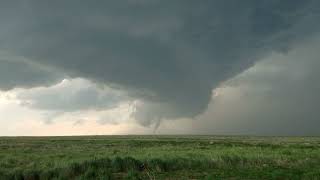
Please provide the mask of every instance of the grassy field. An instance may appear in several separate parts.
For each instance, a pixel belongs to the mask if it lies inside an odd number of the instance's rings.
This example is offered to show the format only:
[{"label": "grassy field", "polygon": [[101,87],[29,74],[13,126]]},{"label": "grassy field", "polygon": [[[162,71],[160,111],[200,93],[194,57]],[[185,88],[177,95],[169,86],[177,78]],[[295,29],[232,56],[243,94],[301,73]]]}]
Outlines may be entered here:
[{"label": "grassy field", "polygon": [[236,137],[214,136],[85,136],[81,137],[0,137],[0,179],[25,179],[29,180],[42,179],[320,179],[320,138],[312,137]]}]

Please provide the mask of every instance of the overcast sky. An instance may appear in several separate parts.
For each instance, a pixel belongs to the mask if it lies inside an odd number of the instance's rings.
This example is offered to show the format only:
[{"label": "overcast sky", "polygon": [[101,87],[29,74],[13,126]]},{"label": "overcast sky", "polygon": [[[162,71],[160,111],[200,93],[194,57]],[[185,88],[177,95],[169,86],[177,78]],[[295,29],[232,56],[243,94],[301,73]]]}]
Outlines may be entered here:
[{"label": "overcast sky", "polygon": [[0,136],[13,135],[70,135],[93,134],[213,134],[274,135],[320,135],[320,94],[320,23],[320,1],[316,0],[206,0],[202,1],[176,0],[145,0],[75,1],[35,1],[4,0],[0,5]]}]

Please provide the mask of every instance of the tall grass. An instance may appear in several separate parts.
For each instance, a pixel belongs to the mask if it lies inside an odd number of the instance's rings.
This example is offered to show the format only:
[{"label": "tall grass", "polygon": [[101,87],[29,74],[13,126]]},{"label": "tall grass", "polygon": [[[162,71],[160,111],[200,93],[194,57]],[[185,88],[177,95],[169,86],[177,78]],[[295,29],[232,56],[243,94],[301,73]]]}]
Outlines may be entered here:
[{"label": "tall grass", "polygon": [[[206,171],[210,172],[219,171],[221,172],[229,170],[237,171],[241,177],[241,170],[255,169],[258,170],[262,168],[266,171],[270,170],[270,174],[264,178],[288,177],[296,179],[320,177],[320,171],[316,172],[310,172],[305,174],[297,169],[290,170],[280,169],[273,171],[277,168],[281,168],[274,161],[251,159],[244,158],[232,155],[233,156],[221,156],[220,159],[215,160],[210,160],[206,159],[198,160],[184,159],[180,158],[174,159],[154,159],[140,160],[130,157],[117,157],[113,159],[105,158],[86,161],[82,163],[73,163],[64,168],[59,168],[46,171],[28,171],[22,172],[22,171],[5,174],[6,173],[0,173],[0,179],[13,180],[40,180],[59,179],[63,180],[76,179],[124,179],[156,179],[157,174],[169,174],[176,171]],[[205,179],[209,179],[215,177],[212,175],[208,175]],[[247,174],[242,174],[244,178],[246,175]]]},{"label": "tall grass", "polygon": [[76,179],[182,179],[306,179],[320,179],[320,139],[316,138],[293,139],[287,138],[282,139],[227,137],[187,137],[183,136],[175,137],[151,137],[124,136],[120,137],[72,137],[38,138],[0,138],[0,180],[40,180],[59,179],[63,180]]}]

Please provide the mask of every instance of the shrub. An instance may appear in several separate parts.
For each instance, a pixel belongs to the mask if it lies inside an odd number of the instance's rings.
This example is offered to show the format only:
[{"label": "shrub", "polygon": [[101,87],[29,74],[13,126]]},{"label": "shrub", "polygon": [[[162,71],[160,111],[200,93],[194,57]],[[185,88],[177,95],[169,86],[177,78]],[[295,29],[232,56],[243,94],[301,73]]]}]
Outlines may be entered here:
[{"label": "shrub", "polygon": [[168,164],[160,159],[153,159],[151,160],[146,163],[148,168],[152,169],[158,172],[167,171],[168,169]]},{"label": "shrub", "polygon": [[27,171],[29,172],[25,172],[24,176],[24,180],[39,180],[40,178],[40,172],[36,171]]},{"label": "shrub", "polygon": [[122,158],[118,157],[116,157],[112,162],[112,169],[116,171],[116,172],[120,172],[124,171],[124,168],[123,163],[124,165]]},{"label": "shrub", "polygon": [[137,171],[133,170],[129,170],[126,177],[124,178],[127,180],[138,180],[142,179],[139,175],[139,173]]},{"label": "shrub", "polygon": [[143,164],[142,162],[131,157],[127,157],[123,159],[124,166],[125,170],[129,171],[130,170],[142,171],[143,169]]}]

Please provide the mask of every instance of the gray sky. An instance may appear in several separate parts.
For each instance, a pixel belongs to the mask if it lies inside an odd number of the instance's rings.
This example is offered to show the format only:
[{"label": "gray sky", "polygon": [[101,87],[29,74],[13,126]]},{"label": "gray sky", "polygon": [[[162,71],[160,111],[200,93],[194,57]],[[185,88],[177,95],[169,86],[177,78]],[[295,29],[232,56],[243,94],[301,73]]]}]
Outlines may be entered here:
[{"label": "gray sky", "polygon": [[320,2],[316,0],[265,0],[260,1],[252,0],[237,1],[233,0],[188,1],[182,0],[169,1],[157,0],[150,1],[136,0],[99,2],[100,1],[70,1],[66,2],[50,1],[20,1],[4,1],[0,3],[0,58],[0,135],[44,135],[87,134],[170,133],[284,135],[319,135],[316,127],[320,126],[318,108],[320,98],[318,94],[320,86],[318,82],[320,64],[318,58],[320,47],[320,34],[318,22],[320,11]]}]

